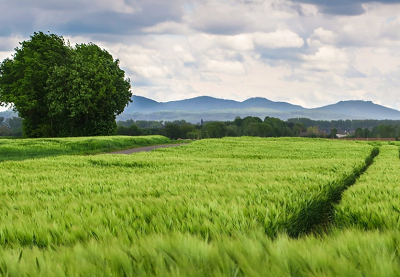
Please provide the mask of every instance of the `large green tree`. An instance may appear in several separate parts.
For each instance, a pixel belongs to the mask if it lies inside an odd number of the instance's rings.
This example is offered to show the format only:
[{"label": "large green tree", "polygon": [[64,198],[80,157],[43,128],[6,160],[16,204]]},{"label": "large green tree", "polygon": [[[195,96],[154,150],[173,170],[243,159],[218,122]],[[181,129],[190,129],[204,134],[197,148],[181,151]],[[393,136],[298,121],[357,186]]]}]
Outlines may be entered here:
[{"label": "large green tree", "polygon": [[12,103],[15,109],[23,119],[24,137],[82,136],[115,134],[116,129],[116,116],[122,112],[129,101],[131,96],[129,79],[125,79],[125,72],[119,68],[119,61],[114,59],[107,51],[100,48],[94,44],[79,44],[74,47],[69,46],[61,36],[39,32],[33,35],[30,40],[22,42],[20,47],[15,49],[15,53],[12,58],[5,59],[0,65],[0,102],[5,104]]}]

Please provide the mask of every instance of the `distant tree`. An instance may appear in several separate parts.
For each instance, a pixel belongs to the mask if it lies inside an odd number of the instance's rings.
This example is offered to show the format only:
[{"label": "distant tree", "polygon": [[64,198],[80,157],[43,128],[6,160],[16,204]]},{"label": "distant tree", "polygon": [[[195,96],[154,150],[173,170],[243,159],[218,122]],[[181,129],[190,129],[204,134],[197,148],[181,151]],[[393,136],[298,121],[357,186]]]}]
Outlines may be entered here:
[{"label": "distant tree", "polygon": [[197,139],[197,140],[202,138],[202,134],[200,130],[196,129],[192,131],[187,133],[186,136],[189,139]]},{"label": "distant tree", "polygon": [[307,128],[307,132],[310,133],[318,134],[319,132],[319,130],[317,126],[311,126]]},{"label": "distant tree", "polygon": [[300,135],[300,133],[304,132],[308,129],[307,128],[304,123],[299,122],[295,122],[297,123],[294,123],[293,130],[293,134],[296,136]]},{"label": "distant tree", "polygon": [[240,116],[236,116],[234,120],[234,124],[239,127],[242,126],[243,122],[243,118],[242,120]]},{"label": "distant tree", "polygon": [[228,125],[226,128],[226,136],[233,137],[237,137],[238,135],[238,126],[234,125]]},{"label": "distant tree", "polygon": [[273,136],[273,131],[272,127],[268,124],[264,123],[257,123],[253,122],[249,124],[248,124],[244,132],[244,135],[249,136],[253,136],[264,137]]},{"label": "distant tree", "polygon": [[139,128],[134,124],[132,124],[132,125],[128,127],[122,126],[118,126],[117,129],[117,135],[138,136],[142,135],[142,132],[140,128]]},{"label": "distant tree", "polygon": [[12,103],[15,109],[24,120],[23,125],[24,136],[30,137],[109,135],[114,134],[117,126],[115,122],[116,116],[122,112],[130,100],[130,82],[125,77],[124,71],[119,68],[119,61],[114,59],[108,52],[93,44],[82,44],[71,47],[66,44],[62,36],[40,32],[34,34],[31,39],[23,42],[11,59],[7,58],[0,65],[0,101],[3,105]]},{"label": "distant tree", "polygon": [[270,125],[272,129],[272,133],[269,136],[279,137],[284,136],[293,136],[293,132],[288,123],[278,118],[270,117],[266,116],[264,120],[264,123]]},{"label": "distant tree", "polygon": [[336,128],[332,128],[328,137],[331,138],[337,138],[337,134],[338,132]]},{"label": "distant tree", "polygon": [[190,123],[184,122],[186,123],[182,123],[179,127],[180,127],[180,134],[181,134],[180,138],[184,139],[188,138],[187,135],[189,133],[195,130],[196,129],[195,125],[194,125]]},{"label": "distant tree", "polygon": [[129,119],[125,121],[117,121],[117,126],[120,126],[129,127],[134,124],[135,124],[135,121],[133,119]]},{"label": "distant tree", "polygon": [[171,139],[176,139],[181,138],[181,134],[179,125],[174,123],[169,122],[169,123],[166,124],[165,127],[166,136]]},{"label": "distant tree", "polygon": [[370,130],[367,128],[366,127],[363,131],[363,133],[365,138],[369,138],[370,136]]},{"label": "distant tree", "polygon": [[202,129],[202,137],[205,138],[221,138],[225,136],[226,136],[226,127],[224,123],[222,122],[209,122],[204,125]]},{"label": "distant tree", "polygon": [[392,138],[396,137],[396,131],[394,126],[392,125],[379,125],[377,126],[378,132],[379,137],[384,138]]},{"label": "distant tree", "polygon": [[364,131],[363,129],[359,127],[359,128],[356,129],[354,135],[356,138],[364,138],[365,136]]}]

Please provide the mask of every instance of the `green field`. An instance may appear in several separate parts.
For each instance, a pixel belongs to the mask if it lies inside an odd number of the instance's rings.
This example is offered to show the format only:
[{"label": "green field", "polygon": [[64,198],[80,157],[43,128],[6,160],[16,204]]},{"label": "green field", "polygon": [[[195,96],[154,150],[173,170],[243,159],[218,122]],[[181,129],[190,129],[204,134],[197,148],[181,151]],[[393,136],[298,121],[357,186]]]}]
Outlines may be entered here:
[{"label": "green field", "polygon": [[[0,275],[9,276],[280,276],[396,276],[400,275],[399,199],[396,185],[399,171],[399,148],[396,144],[295,138],[229,138],[197,141],[188,145],[129,155],[80,155],[106,150],[112,138],[100,138],[41,140],[0,140],[1,161],[0,166]],[[163,137],[151,137],[154,141],[141,142],[151,144],[162,143]]]},{"label": "green field", "polygon": [[119,150],[159,144],[166,144],[171,142],[168,138],[161,136],[146,136],[138,137],[116,136],[102,137],[66,138],[25,139],[0,139],[0,161],[22,160],[34,158],[38,158],[63,155],[74,155],[95,154],[115,151]]}]

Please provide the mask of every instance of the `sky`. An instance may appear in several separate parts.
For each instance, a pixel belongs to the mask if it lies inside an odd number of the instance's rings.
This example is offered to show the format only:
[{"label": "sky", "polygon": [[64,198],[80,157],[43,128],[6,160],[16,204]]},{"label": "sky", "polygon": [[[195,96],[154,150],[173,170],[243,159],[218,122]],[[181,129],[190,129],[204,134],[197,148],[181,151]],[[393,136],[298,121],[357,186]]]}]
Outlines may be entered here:
[{"label": "sky", "polygon": [[241,101],[253,97],[263,97],[275,101],[284,101],[310,108],[331,104],[345,100],[365,100],[400,110],[400,0],[383,0],[379,1],[359,0],[194,0],[74,0],[65,1],[45,0],[0,0],[0,61],[12,55],[19,42],[26,40],[35,32],[42,31],[61,35],[72,44],[93,42],[111,53],[131,81],[132,93],[162,102],[190,98],[204,95]]}]

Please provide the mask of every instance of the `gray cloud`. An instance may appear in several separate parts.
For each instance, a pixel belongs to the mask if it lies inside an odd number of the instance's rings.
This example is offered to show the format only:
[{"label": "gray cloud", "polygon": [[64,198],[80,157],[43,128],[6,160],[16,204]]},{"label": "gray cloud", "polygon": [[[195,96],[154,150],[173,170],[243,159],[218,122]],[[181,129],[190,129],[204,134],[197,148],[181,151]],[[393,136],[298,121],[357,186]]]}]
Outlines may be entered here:
[{"label": "gray cloud", "polygon": [[120,1],[120,8],[116,2],[106,0],[102,1],[85,0],[81,1],[74,0],[70,1],[55,1],[41,0],[37,1],[19,0],[12,1],[0,0],[0,10],[5,11],[0,18],[0,35],[21,34],[25,36],[29,35],[36,31],[62,32],[62,35],[68,35],[72,36],[85,35],[89,33],[100,34],[132,34],[139,33],[142,28],[153,26],[159,23],[167,21],[180,21],[184,13],[181,0],[164,1],[150,0],[128,0]]},{"label": "gray cloud", "polygon": [[393,4],[400,3],[400,0],[353,0],[296,0],[292,0],[292,2],[304,3],[311,4],[318,6],[320,12],[325,14],[340,15],[360,15],[366,12],[362,5],[363,3],[367,3],[376,2],[386,4]]},{"label": "gray cloud", "polygon": [[242,13],[239,9],[235,9],[230,11],[223,11],[214,9],[212,10],[205,8],[195,14],[191,20],[190,25],[195,29],[202,32],[213,34],[218,34],[231,35],[243,33],[249,29],[248,26],[251,25],[251,20],[242,14]]}]

